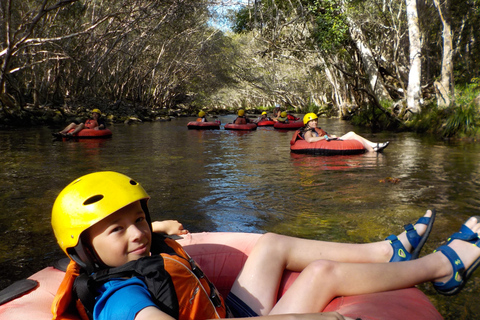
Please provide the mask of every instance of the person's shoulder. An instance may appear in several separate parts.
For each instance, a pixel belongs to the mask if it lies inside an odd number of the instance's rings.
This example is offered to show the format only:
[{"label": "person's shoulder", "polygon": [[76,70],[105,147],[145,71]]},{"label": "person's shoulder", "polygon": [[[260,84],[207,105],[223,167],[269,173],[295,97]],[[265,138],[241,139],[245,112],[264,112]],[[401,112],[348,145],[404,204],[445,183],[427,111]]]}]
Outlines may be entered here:
[{"label": "person's shoulder", "polygon": [[102,287],[100,295],[97,300],[94,312],[96,319],[134,319],[136,314],[141,310],[149,306],[155,306],[147,287],[143,281],[136,277],[125,279],[113,279],[105,283]]}]

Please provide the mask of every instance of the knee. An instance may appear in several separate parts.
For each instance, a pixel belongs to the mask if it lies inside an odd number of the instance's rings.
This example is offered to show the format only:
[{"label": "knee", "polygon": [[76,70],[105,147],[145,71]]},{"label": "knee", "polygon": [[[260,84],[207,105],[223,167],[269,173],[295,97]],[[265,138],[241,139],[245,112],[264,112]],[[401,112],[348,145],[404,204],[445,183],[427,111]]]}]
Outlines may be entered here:
[{"label": "knee", "polygon": [[264,251],[266,255],[267,253],[272,255],[272,253],[276,254],[280,254],[280,251],[284,250],[286,246],[282,245],[283,241],[282,240],[283,236],[273,233],[268,233],[264,234],[260,237],[254,247],[258,250]]},{"label": "knee", "polygon": [[316,260],[308,265],[302,272],[307,274],[312,279],[318,279],[325,283],[325,281],[331,280],[335,278],[336,272],[336,267],[337,263],[333,261],[327,260]]}]

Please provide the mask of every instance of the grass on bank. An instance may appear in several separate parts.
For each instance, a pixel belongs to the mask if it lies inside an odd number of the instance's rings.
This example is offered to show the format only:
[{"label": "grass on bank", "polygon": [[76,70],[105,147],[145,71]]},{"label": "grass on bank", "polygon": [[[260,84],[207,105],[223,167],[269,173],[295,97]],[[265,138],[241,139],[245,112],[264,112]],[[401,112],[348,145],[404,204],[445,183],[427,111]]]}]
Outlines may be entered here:
[{"label": "grass on bank", "polygon": [[406,124],[409,129],[418,132],[424,132],[442,136],[444,138],[476,138],[480,137],[480,116],[479,112],[480,108],[480,87],[475,83],[456,88],[455,104],[446,108],[440,108],[435,104],[425,105],[420,114],[416,115]]}]

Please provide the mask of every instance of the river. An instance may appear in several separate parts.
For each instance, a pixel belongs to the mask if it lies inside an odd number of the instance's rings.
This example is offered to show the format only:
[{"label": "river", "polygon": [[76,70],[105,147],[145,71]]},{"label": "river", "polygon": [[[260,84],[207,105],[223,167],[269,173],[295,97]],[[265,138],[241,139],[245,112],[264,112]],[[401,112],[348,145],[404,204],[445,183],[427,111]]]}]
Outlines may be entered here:
[{"label": "river", "polygon": [[[361,155],[328,157],[290,154],[289,145],[293,131],[279,131],[272,128],[260,128],[251,132],[238,132],[221,129],[205,131],[187,130],[186,124],[194,118],[178,118],[171,121],[128,125],[118,124],[111,126],[113,138],[104,140],[52,141],[51,128],[43,127],[0,131],[0,172],[2,183],[0,187],[0,290],[16,279],[23,278],[63,256],[55,241],[50,225],[50,211],[55,198],[64,186],[81,175],[100,170],[114,170],[129,175],[141,183],[152,198],[149,203],[153,219],[179,219],[191,232],[206,231],[273,232],[314,239],[355,242],[379,241],[392,233],[401,233],[404,223],[412,223],[428,209],[435,208],[438,212],[434,229],[421,255],[431,252],[471,215],[480,215],[480,144],[468,142],[450,142],[411,133],[370,132],[336,119],[319,119],[319,125],[330,133],[340,135],[352,130],[375,142],[390,141],[390,145],[383,154],[369,153]],[[474,319],[480,312],[480,272],[477,272],[460,295],[453,297],[438,296],[430,284],[419,286],[446,319]],[[222,124],[233,121],[234,116],[219,116]]]}]

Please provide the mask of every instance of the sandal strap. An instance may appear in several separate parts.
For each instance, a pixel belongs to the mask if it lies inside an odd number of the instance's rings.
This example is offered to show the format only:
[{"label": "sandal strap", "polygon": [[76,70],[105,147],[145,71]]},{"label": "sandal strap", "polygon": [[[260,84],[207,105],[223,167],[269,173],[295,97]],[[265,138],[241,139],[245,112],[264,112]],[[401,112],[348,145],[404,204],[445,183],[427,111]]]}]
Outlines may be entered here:
[{"label": "sandal strap", "polygon": [[446,291],[453,288],[457,287],[462,281],[464,272],[465,272],[465,267],[462,261],[454,250],[446,245],[442,245],[435,251],[439,251],[447,257],[451,264],[453,269],[453,276],[446,282],[433,282],[434,285],[437,290]]},{"label": "sandal strap", "polygon": [[[408,224],[403,227],[406,231],[407,238],[413,248],[416,248],[420,242],[422,238],[418,233],[415,228],[413,224]],[[427,217],[423,216],[417,220],[416,224],[423,224],[428,225],[430,221],[431,217]]]},{"label": "sandal strap", "polygon": [[462,225],[459,232],[454,233],[448,240],[447,244],[456,239],[466,241],[471,243],[477,246],[478,247],[480,243],[479,237],[477,233],[474,232],[469,228],[464,225]]},{"label": "sandal strap", "polygon": [[406,261],[411,260],[411,255],[406,249],[402,243],[398,238],[397,236],[393,234],[389,236],[384,240],[388,240],[393,248],[394,253],[390,261],[388,262],[393,262]]}]

